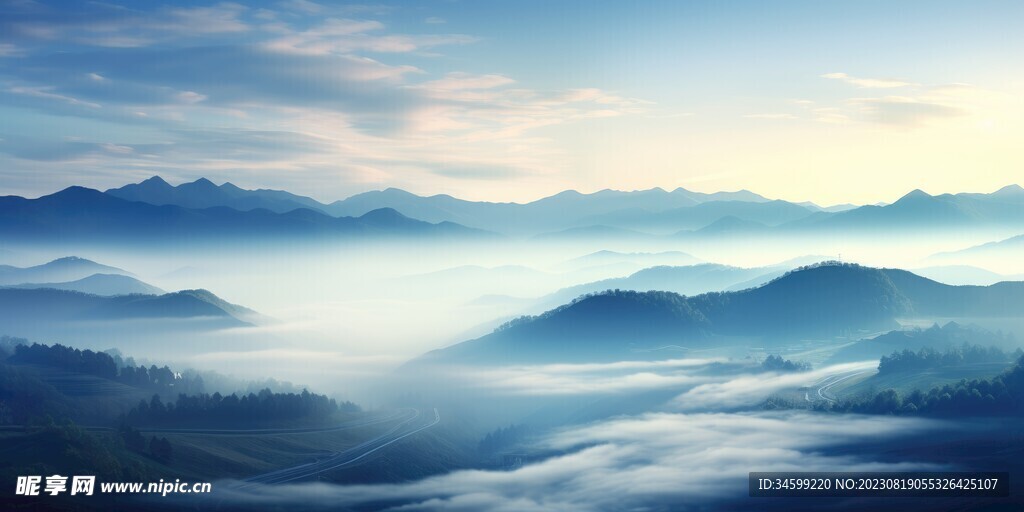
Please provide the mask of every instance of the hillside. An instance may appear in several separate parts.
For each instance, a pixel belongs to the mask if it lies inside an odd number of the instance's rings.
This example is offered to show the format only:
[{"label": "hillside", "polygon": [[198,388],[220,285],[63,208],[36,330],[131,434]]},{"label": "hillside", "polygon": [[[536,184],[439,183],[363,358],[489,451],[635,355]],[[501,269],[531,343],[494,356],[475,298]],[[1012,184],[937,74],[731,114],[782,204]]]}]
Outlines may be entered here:
[{"label": "hillside", "polygon": [[811,337],[825,337],[896,328],[896,319],[907,315],[928,316],[999,316],[1024,314],[1024,283],[1002,283],[987,287],[952,287],[899,270],[879,269],[847,264],[827,263],[796,270],[757,288],[735,292],[711,293],[690,297],[668,292],[611,291],[584,297],[535,317],[519,318],[486,336],[427,354],[424,361],[496,362],[571,360],[575,362],[635,357],[630,351],[671,344],[689,347],[705,346],[727,338],[761,339],[767,341]]},{"label": "hillside", "polygon": [[0,321],[8,327],[34,323],[50,324],[64,322],[99,320],[125,320],[145,318],[150,319],[160,318],[173,319],[212,317],[221,319],[228,325],[245,325],[244,316],[252,311],[225,302],[206,290],[190,290],[159,295],[126,295],[106,297],[73,291],[52,289],[7,289],[0,289]]},{"label": "hillside", "polygon": [[925,329],[894,330],[876,337],[862,340],[838,350],[829,358],[833,362],[843,362],[875,359],[905,350],[917,351],[925,347],[940,351],[964,345],[994,346],[1008,348],[1016,343],[1013,337],[995,333],[976,326],[967,326],[954,322],[949,322],[941,327],[937,324]]},{"label": "hillside", "polygon": [[582,295],[602,292],[606,290],[667,291],[685,295],[694,295],[711,291],[725,291],[741,283],[762,284],[786,269],[778,267],[743,268],[710,263],[703,263],[694,265],[674,266],[662,265],[642,269],[626,277],[605,279],[564,288],[539,299],[539,303],[547,307],[555,307]]}]

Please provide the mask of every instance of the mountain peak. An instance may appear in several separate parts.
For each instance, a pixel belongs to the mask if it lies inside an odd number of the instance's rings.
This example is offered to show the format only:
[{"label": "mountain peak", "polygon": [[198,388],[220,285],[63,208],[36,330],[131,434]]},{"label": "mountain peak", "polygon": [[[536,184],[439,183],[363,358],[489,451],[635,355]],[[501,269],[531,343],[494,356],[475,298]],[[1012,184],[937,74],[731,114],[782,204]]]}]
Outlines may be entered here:
[{"label": "mountain peak", "polygon": [[914,189],[914,190],[901,197],[897,202],[901,202],[909,200],[913,200],[930,199],[934,197],[920,189]]},{"label": "mountain peak", "polygon": [[99,198],[108,198],[105,194],[97,190],[79,186],[70,186],[60,191],[39,199],[48,198],[58,200],[77,200]]},{"label": "mountain peak", "polygon": [[49,264],[58,264],[81,263],[95,263],[90,260],[76,256],[67,256],[65,257],[58,258],[46,263]]},{"label": "mountain peak", "polygon": [[157,175],[155,175],[139,183],[139,185],[159,186],[164,187],[170,187],[169,183],[167,182],[161,177]]},{"label": "mountain peak", "polygon": [[387,207],[372,210],[358,217],[363,220],[382,221],[406,220],[410,219],[393,208]]},{"label": "mountain peak", "polygon": [[1001,188],[993,193],[993,195],[1015,195],[1024,194],[1024,188],[1017,184],[1012,184]]},{"label": "mountain peak", "polygon": [[191,183],[193,185],[197,185],[207,187],[212,186],[216,186],[213,182],[204,177],[202,177],[198,179]]}]

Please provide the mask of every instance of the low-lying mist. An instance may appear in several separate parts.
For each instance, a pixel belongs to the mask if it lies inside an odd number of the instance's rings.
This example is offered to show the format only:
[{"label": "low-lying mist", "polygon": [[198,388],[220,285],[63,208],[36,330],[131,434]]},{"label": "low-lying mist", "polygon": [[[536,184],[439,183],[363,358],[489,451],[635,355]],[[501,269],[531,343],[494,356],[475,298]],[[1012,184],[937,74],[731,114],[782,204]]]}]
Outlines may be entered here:
[{"label": "low-lying mist", "polygon": [[[683,240],[679,239],[542,241],[500,237],[473,241],[432,241],[425,239],[360,240],[286,244],[269,242],[178,245],[172,247],[74,246],[4,246],[5,263],[33,265],[71,254],[127,270],[145,282],[169,290],[205,288],[230,302],[253,309],[265,317],[255,326],[215,330],[135,329],[130,326],[74,329],[53,333],[40,340],[97,349],[116,348],[157,360],[255,377],[271,376],[316,386],[326,391],[361,394],[370,375],[386,377],[399,365],[427,351],[484,335],[502,322],[525,313],[536,313],[540,298],[566,287],[630,274],[649,265],[653,255],[672,253],[677,258],[749,267],[776,265],[795,258],[841,259],[877,266],[916,268],[933,265],[930,256],[991,240],[994,233],[956,232],[943,237],[927,234],[900,236],[801,236]],[[986,269],[998,272],[1021,272],[1020,263],[1008,260]],[[616,251],[613,258],[598,261],[582,257],[600,251]]]}]

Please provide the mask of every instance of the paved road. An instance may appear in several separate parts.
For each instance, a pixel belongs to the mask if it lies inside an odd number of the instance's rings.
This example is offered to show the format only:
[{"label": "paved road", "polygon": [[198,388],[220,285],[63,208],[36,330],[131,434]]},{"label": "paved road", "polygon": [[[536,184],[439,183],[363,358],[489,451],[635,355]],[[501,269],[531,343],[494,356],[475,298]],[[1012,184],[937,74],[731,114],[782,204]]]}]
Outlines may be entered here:
[{"label": "paved road", "polygon": [[[830,403],[834,403],[836,401],[829,391],[831,388],[840,383],[861,375],[874,372],[876,370],[855,370],[834,374],[826,377],[814,385],[817,386],[816,393],[817,397]],[[805,400],[810,401],[816,400],[817,398],[813,399],[805,392]]]},{"label": "paved road", "polygon": [[[182,428],[160,428],[138,427],[137,431],[149,433],[162,433],[192,435],[255,436],[268,435],[280,435],[318,433],[346,430],[396,421],[406,421],[419,415],[419,411],[410,408],[395,410],[355,419],[333,425],[320,427],[259,429],[222,429]],[[99,426],[80,426],[83,430],[100,432],[105,431],[115,431],[115,428]],[[25,429],[25,425],[7,425],[0,427],[0,431],[21,431]]]},{"label": "paved road", "polygon": [[338,431],[402,420],[406,420],[420,413],[413,409],[400,409],[375,416],[355,419],[331,426],[302,428],[249,429],[197,429],[175,428],[155,428],[139,427],[138,431],[150,433],[161,433],[242,436],[318,433]]},{"label": "paved road", "polygon": [[401,422],[382,434],[351,448],[330,455],[312,462],[259,475],[245,480],[250,484],[277,484],[312,478],[323,472],[338,469],[356,464],[371,455],[398,441],[434,426],[440,422],[440,414],[435,407],[433,419],[426,421],[420,419],[421,413],[417,410],[413,416]]}]

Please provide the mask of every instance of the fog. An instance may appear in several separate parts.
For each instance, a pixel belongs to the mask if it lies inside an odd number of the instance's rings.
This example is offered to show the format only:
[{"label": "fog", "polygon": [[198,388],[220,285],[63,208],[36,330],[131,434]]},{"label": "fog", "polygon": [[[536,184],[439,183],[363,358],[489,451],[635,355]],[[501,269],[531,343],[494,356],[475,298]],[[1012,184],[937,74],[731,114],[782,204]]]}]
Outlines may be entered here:
[{"label": "fog", "polygon": [[918,461],[886,462],[870,454],[829,454],[829,449],[841,444],[867,443],[918,436],[952,426],[935,421],[919,419],[809,414],[804,412],[758,413],[655,413],[615,419],[556,432],[539,442],[543,447],[567,452],[513,471],[461,471],[403,484],[373,485],[334,485],[314,483],[270,487],[248,486],[241,488],[230,482],[219,482],[216,497],[223,505],[244,507],[255,504],[293,509],[347,509],[365,506],[390,510],[621,510],[663,508],[670,504],[675,511],[700,498],[698,509],[745,494],[748,471],[887,471],[942,470],[943,466]]},{"label": "fog", "polygon": [[[369,376],[387,377],[399,365],[428,351],[481,336],[506,320],[536,310],[537,299],[566,287],[630,274],[647,266],[641,253],[683,252],[700,261],[750,267],[773,265],[810,255],[877,266],[909,268],[954,264],[973,265],[973,257],[934,256],[990,241],[1007,233],[960,231],[937,236],[928,233],[895,235],[828,235],[743,238],[739,237],[692,240],[664,237],[639,240],[587,239],[556,241],[500,237],[474,241],[432,241],[425,239],[360,240],[302,243],[270,242],[172,245],[156,247],[122,246],[3,246],[4,263],[23,265],[39,264],[57,257],[75,255],[127,270],[146,282],[170,291],[197,288],[208,289],[227,301],[253,309],[263,316],[255,326],[188,334],[125,329],[107,337],[105,331],[93,332],[88,326],[47,336],[47,341],[98,349],[115,348],[160,362],[216,370],[245,377],[276,377],[357,398],[366,390]],[[987,256],[985,270],[1005,273],[1024,272],[1019,260]],[[579,257],[603,250],[622,251],[613,264],[595,264]],[[637,386],[645,386],[665,379],[637,373],[631,377]]]}]

